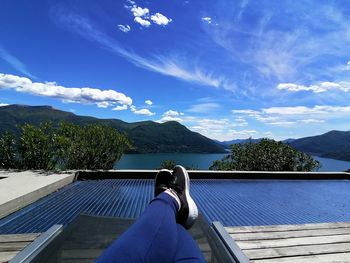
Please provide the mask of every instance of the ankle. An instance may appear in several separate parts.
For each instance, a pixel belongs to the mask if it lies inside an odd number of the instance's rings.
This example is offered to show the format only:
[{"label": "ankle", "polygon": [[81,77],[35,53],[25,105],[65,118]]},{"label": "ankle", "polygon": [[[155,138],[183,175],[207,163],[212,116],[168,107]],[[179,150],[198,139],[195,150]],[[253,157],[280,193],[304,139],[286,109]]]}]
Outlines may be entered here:
[{"label": "ankle", "polygon": [[166,193],[175,199],[178,205],[178,212],[181,208],[181,202],[178,196],[177,195],[176,191],[170,188],[169,188],[163,192]]}]

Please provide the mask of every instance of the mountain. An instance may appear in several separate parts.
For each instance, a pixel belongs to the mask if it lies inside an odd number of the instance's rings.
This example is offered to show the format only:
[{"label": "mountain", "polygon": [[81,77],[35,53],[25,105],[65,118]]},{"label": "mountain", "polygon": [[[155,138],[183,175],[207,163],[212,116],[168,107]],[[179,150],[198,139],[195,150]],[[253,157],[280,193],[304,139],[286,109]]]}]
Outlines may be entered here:
[{"label": "mountain", "polygon": [[254,143],[257,143],[261,141],[261,138],[256,139],[236,139],[228,141],[224,141],[218,142],[222,145],[226,147],[229,147],[230,145],[237,144],[246,143],[250,141],[248,140],[250,140]]},{"label": "mountain", "polygon": [[295,141],[297,139],[289,138],[281,141],[284,143],[288,143],[289,144]]},{"label": "mountain", "polygon": [[111,126],[121,132],[125,132],[131,140],[134,147],[133,152],[142,153],[171,153],[175,152],[190,153],[220,153],[225,152],[222,146],[210,139],[198,133],[191,131],[179,123],[174,121],[163,123],[159,123],[151,121],[147,121],[131,123],[116,119],[101,119],[85,116],[79,116],[72,113],[55,109],[50,106],[9,105],[0,107],[0,133],[6,131],[11,131],[18,134],[19,130],[18,126],[28,123],[37,125],[43,122],[51,121],[55,127],[61,121],[66,121],[81,125],[96,123]]},{"label": "mountain", "polygon": [[316,136],[307,137],[295,140],[289,143],[293,147],[297,149],[317,156],[330,158],[342,160],[350,161],[350,131],[337,131],[333,130],[324,134]]}]

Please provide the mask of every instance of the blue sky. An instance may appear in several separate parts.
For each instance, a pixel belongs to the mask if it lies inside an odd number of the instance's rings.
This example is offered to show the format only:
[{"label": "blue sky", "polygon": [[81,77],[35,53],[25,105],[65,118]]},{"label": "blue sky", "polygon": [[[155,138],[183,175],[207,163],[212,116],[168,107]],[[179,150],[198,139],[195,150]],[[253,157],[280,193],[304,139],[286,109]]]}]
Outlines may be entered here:
[{"label": "blue sky", "polygon": [[175,120],[180,122],[192,130],[214,139],[225,140],[251,137],[269,137],[277,139],[296,138],[324,133],[330,130],[350,130],[350,3],[343,1],[302,0],[298,1],[257,1],[250,0],[234,1],[228,0],[206,1],[201,0],[101,1],[80,0],[46,1],[2,0],[0,12],[0,105],[14,104],[47,105],[81,115],[88,115],[103,118],[115,118],[130,122],[148,120],[161,122]]}]

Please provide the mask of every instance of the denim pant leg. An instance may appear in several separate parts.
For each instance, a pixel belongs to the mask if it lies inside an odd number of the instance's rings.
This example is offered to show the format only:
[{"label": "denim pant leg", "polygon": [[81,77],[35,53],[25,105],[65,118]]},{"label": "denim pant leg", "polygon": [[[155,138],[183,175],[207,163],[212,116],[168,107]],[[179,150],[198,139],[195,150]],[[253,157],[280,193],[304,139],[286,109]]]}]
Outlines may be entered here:
[{"label": "denim pant leg", "polygon": [[178,228],[176,222],[176,213],[178,205],[174,198],[165,193],[162,193],[154,199],[151,202],[144,212],[129,229],[110,245],[106,251],[95,261],[99,263],[112,262],[120,262],[124,263],[128,262],[143,263],[145,262],[160,263],[174,262],[178,241]]},{"label": "denim pant leg", "polygon": [[178,224],[177,226],[178,236],[178,241],[175,258],[174,262],[179,263],[199,263],[206,262],[202,253],[199,248],[197,243],[194,241],[192,237],[188,232],[183,226]]}]

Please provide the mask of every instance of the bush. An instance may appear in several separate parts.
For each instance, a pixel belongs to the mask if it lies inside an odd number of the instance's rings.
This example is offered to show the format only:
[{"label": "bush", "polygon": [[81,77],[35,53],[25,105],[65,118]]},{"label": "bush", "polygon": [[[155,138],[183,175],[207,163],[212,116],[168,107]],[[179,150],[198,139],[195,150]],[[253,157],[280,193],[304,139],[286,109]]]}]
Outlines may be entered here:
[{"label": "bush", "polygon": [[55,146],[55,135],[53,132],[51,123],[43,123],[38,126],[34,126],[29,124],[26,124],[21,127],[21,132],[19,140],[18,151],[20,158],[19,168],[26,169],[38,169],[49,170],[54,169],[56,165],[55,154],[56,151]]},{"label": "bush", "polygon": [[124,151],[130,148],[130,143],[126,135],[118,133],[118,131],[111,127],[93,124],[82,127],[69,123],[61,123],[58,132],[57,143],[59,151],[58,154],[58,164],[65,169],[112,169],[116,161],[119,161]]},{"label": "bush", "polygon": [[124,151],[130,147],[130,143],[126,135],[120,133],[112,127],[104,126],[93,124],[82,127],[71,123],[61,123],[58,128],[53,128],[51,123],[45,123],[37,126],[27,124],[21,127],[18,142],[13,134],[7,133],[3,134],[0,138],[0,168],[43,169],[41,170],[63,169],[112,169],[116,161],[120,159]]},{"label": "bush", "polygon": [[6,132],[0,136],[0,168],[6,169],[10,169],[11,168],[16,167],[17,162],[16,159],[16,139],[14,135],[10,133]]},{"label": "bush", "polygon": [[164,160],[161,164],[160,169],[164,169],[173,170],[176,165],[175,161],[171,160]]},{"label": "bush", "polygon": [[286,144],[269,139],[262,139],[259,143],[254,143],[250,140],[249,142],[242,144],[236,144],[231,146],[231,153],[220,160],[214,161],[212,166],[208,169],[213,170],[232,170],[255,171],[312,171],[320,167],[320,163],[309,155],[299,151]]},{"label": "bush", "polygon": [[[173,170],[175,168],[176,164],[177,163],[173,160],[166,160],[161,163],[161,167],[158,169],[164,169]],[[188,170],[200,170],[198,166],[196,165],[192,165],[190,166],[185,166],[185,169]]]}]

